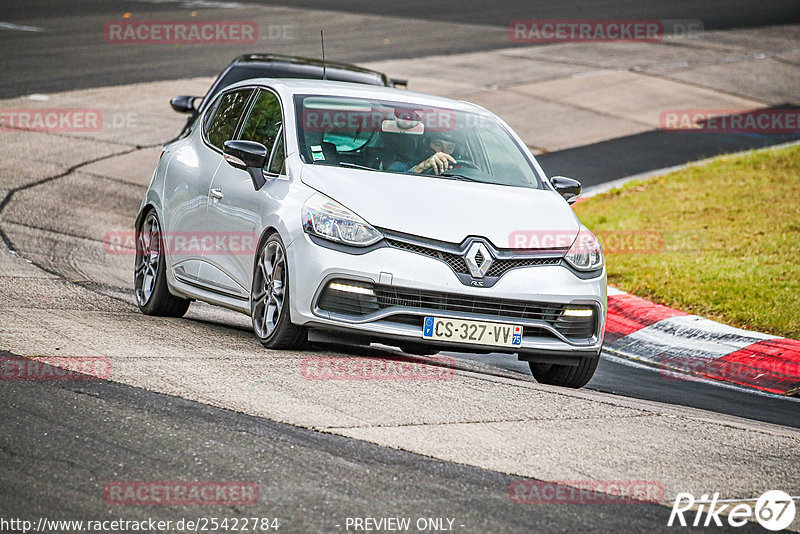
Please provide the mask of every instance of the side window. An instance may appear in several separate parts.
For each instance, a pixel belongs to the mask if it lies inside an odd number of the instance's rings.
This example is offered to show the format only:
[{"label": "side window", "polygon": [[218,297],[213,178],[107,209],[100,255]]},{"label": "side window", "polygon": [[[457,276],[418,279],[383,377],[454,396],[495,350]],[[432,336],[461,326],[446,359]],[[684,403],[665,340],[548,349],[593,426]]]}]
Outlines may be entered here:
[{"label": "side window", "polygon": [[214,116],[219,105],[219,100],[212,103],[209,109],[205,114],[203,118],[203,132],[207,134],[209,125]]},{"label": "side window", "polygon": [[496,124],[490,124],[478,131],[484,145],[491,168],[487,173],[493,176],[497,183],[507,185],[529,187],[539,187],[530,170],[530,164],[519,149],[509,149],[508,145],[509,141],[508,137]]},{"label": "side window", "polygon": [[257,97],[243,126],[239,139],[261,143],[271,152],[274,144],[282,125],[282,116],[280,102],[277,96],[273,92],[262,90]]},{"label": "side window", "polygon": [[280,175],[285,173],[284,165],[285,161],[285,157],[283,137],[281,134],[277,141],[270,160],[269,164],[268,172]]},{"label": "side window", "polygon": [[224,94],[217,105],[212,118],[208,124],[206,134],[209,142],[214,146],[222,150],[225,141],[233,139],[237,125],[245,108],[246,103],[252,93],[252,89],[245,89]]}]

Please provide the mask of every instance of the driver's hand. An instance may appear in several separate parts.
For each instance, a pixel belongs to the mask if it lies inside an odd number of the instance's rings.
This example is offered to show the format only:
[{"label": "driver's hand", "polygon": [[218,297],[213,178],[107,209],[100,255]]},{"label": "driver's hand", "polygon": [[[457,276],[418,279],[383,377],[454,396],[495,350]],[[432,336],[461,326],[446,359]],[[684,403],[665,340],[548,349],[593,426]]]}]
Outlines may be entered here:
[{"label": "driver's hand", "polygon": [[452,168],[456,164],[456,160],[449,154],[442,152],[437,152],[429,158],[418,164],[413,169],[415,173],[421,173],[432,168],[435,174],[440,174]]}]

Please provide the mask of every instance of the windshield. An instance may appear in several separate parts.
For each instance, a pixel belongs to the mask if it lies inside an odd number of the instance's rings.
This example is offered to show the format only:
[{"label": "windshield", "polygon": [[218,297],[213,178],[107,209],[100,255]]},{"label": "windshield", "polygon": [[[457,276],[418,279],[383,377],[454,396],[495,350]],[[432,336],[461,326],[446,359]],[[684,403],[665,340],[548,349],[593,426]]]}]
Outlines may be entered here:
[{"label": "windshield", "polygon": [[301,156],[306,163],[383,172],[416,174],[438,178],[531,188],[542,188],[535,170],[519,145],[496,119],[490,115],[372,99],[313,95],[295,96],[295,105]]}]

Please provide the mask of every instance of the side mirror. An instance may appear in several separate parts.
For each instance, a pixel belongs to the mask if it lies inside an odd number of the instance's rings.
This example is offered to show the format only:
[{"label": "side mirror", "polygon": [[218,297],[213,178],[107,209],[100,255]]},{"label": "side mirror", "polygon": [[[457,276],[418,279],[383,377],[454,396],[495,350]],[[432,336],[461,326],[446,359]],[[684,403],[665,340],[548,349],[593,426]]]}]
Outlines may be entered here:
[{"label": "side mirror", "polygon": [[194,105],[195,100],[199,97],[191,96],[176,96],[171,99],[170,104],[172,108],[175,112],[186,114],[197,114],[198,112]]},{"label": "side mirror", "polygon": [[250,175],[256,190],[258,190],[267,182],[263,175],[263,168],[267,162],[268,154],[267,148],[263,144],[251,141],[233,140],[225,141],[223,151],[225,159],[231,166],[239,169],[246,170]]},{"label": "side mirror", "polygon": [[393,78],[389,78],[389,86],[392,87],[397,88],[401,87],[407,89],[408,87],[408,80],[406,79]]},{"label": "side mirror", "polygon": [[570,204],[574,203],[578,198],[582,189],[581,183],[579,181],[569,178],[561,176],[556,176],[549,179],[556,192],[558,193]]}]

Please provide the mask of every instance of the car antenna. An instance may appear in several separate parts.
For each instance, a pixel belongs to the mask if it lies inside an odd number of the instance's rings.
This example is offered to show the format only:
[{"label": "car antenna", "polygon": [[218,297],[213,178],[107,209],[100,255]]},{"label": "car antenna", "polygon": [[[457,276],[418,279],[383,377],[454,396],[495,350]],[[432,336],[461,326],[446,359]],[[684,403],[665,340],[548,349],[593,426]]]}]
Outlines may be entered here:
[{"label": "car antenna", "polygon": [[322,54],[323,72],[323,81],[327,81],[326,70],[325,56],[324,39],[324,35],[323,30],[320,31],[321,41]]}]

